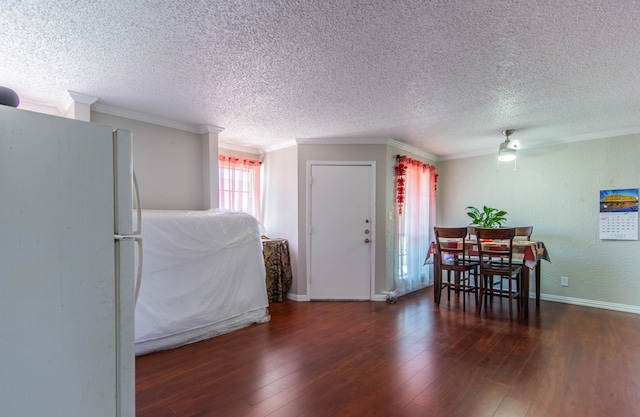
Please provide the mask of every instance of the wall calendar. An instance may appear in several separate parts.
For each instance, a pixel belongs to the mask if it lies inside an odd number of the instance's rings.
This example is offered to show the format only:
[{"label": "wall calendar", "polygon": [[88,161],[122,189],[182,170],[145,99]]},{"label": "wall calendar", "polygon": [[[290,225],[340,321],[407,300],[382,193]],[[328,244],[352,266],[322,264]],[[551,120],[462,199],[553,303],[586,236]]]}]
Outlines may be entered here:
[{"label": "wall calendar", "polygon": [[615,190],[600,190],[600,226],[599,237],[603,240],[638,240],[638,189],[619,189]]}]

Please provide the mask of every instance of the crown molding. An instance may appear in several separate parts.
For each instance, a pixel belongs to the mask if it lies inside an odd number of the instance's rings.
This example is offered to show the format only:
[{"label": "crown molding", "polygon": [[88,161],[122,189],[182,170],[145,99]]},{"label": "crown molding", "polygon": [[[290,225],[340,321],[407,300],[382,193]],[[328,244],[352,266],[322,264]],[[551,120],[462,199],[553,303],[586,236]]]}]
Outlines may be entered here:
[{"label": "crown molding", "polygon": [[84,104],[91,105],[98,101],[98,98],[70,90],[67,90],[67,97],[73,100],[73,102],[78,102]]},{"label": "crown molding", "polygon": [[201,131],[201,126],[197,126],[192,124],[181,122],[147,114],[118,108],[98,103],[94,103],[91,107],[92,110],[97,112],[130,119],[143,122],[162,126],[166,127],[198,134],[207,133]]},{"label": "crown molding", "polygon": [[[201,135],[207,133],[221,133],[225,128],[213,125],[196,125],[177,121],[134,111],[127,110],[99,103],[98,98],[70,90],[68,90],[57,105],[49,105],[22,99],[18,107],[25,110],[63,117],[75,102],[89,105],[92,111],[130,119],[193,133]],[[297,138],[261,148],[244,147],[227,143],[219,143],[225,148],[244,152],[261,154],[302,144],[338,144],[343,145],[350,144],[373,145],[386,144],[434,161],[443,161],[498,154],[496,149],[488,149],[437,156],[390,138]],[[640,134],[640,127],[635,127],[608,131],[598,132],[575,136],[561,137],[533,142],[527,142],[519,147],[518,151],[535,148],[583,141],[603,139],[623,136]]]},{"label": "crown molding", "polygon": [[213,125],[201,125],[200,127],[199,125],[199,130],[200,134],[213,133],[217,134],[222,132],[223,130],[224,132],[224,128]]},{"label": "crown molding", "polygon": [[640,134],[640,130],[639,126],[634,128],[629,128],[606,131],[574,136],[561,138],[554,140],[543,142],[535,142],[526,146],[529,148],[544,146],[549,146],[559,144],[601,139],[603,139],[624,136],[638,134]]},{"label": "crown molding", "polygon": [[218,148],[221,148],[241,152],[253,154],[262,155],[264,152],[260,149],[241,146],[225,142],[218,141]]},{"label": "crown molding", "polygon": [[278,143],[274,145],[266,147],[261,149],[261,153],[265,153],[283,149],[295,146],[297,146],[297,142],[294,138],[293,140],[287,140],[283,142]]},{"label": "crown molding", "polygon": [[439,161],[438,157],[422,150],[390,138],[300,138],[295,140],[297,144],[342,145],[384,145],[393,146],[397,148],[414,154],[432,161]]},{"label": "crown molding", "polygon": [[62,114],[66,114],[69,110],[71,106],[77,103],[85,104],[90,106],[97,102],[99,98],[69,90],[67,90],[62,99],[58,105],[58,109]]},{"label": "crown molding", "polygon": [[[495,154],[497,159],[498,154],[497,150],[488,150],[484,149],[484,150],[460,153],[455,154],[438,156],[437,161],[442,161],[460,159],[474,157],[487,156],[485,155]],[[520,147],[518,150],[519,151],[523,150]]]},{"label": "crown molding", "polygon": [[440,160],[441,159],[437,156],[424,151],[409,145],[403,143],[393,139],[388,139],[387,144],[419,156],[434,161]]},{"label": "crown molding", "polygon": [[297,144],[302,145],[385,145],[391,139],[387,138],[356,138],[348,137],[344,138],[336,137],[329,138],[296,138],[295,140]]},{"label": "crown molding", "polygon": [[48,105],[27,101],[21,99],[20,104],[19,102],[18,108],[29,111],[45,114],[63,117],[63,115],[58,108],[59,107]]},{"label": "crown molding", "polygon": [[[640,128],[635,128],[628,128],[609,131],[598,132],[580,135],[565,137],[561,137],[533,142],[526,142],[523,147],[522,140],[519,140],[518,153],[530,149],[565,144],[585,141],[606,139],[624,136],[640,134]],[[496,149],[488,150],[487,149],[441,156],[437,159],[440,161],[451,160],[490,155],[495,154],[497,158],[497,143]]]}]

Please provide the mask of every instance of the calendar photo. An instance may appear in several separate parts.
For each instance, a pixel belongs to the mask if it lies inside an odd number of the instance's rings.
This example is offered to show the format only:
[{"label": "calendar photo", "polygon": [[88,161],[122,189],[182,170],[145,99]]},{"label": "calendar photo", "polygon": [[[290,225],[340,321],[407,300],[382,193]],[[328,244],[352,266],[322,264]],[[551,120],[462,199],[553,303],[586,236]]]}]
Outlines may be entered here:
[{"label": "calendar photo", "polygon": [[600,239],[607,240],[638,240],[638,189],[618,189],[614,190],[600,190]]}]

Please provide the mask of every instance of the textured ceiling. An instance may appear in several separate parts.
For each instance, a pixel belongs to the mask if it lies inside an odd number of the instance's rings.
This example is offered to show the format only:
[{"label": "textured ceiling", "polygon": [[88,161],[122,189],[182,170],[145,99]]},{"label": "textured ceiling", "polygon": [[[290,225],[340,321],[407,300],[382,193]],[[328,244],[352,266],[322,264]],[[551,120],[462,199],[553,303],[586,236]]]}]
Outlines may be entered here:
[{"label": "textured ceiling", "polygon": [[69,90],[99,98],[99,104],[199,126],[207,124],[224,127],[220,141],[257,149],[271,149],[297,138],[390,138],[443,158],[497,151],[503,128],[517,129],[511,138],[523,148],[640,131],[640,4],[634,0],[434,0],[430,1],[350,0],[123,1],[105,0],[0,0],[0,84],[15,89],[24,102],[56,106]]}]

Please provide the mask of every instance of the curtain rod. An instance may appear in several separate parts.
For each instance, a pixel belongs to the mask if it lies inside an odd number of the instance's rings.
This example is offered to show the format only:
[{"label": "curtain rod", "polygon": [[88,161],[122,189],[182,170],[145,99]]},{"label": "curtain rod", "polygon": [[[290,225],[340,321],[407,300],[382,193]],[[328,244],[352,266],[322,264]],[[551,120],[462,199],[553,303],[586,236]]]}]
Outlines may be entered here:
[{"label": "curtain rod", "polygon": [[247,158],[242,158],[231,155],[219,154],[219,157],[223,156],[222,157],[227,159],[231,158],[235,158],[237,160],[235,161],[252,162],[256,162],[260,165],[262,165],[264,163],[260,160],[255,160]]}]

